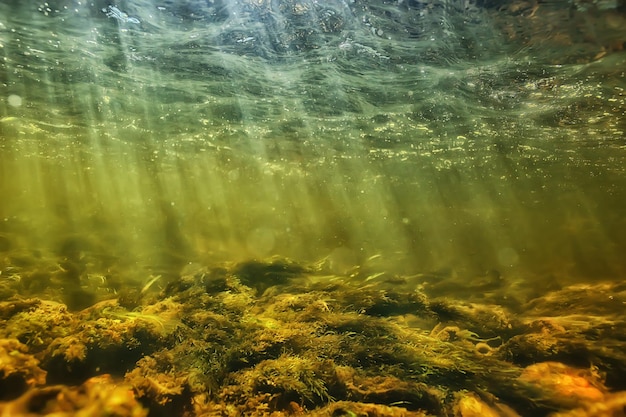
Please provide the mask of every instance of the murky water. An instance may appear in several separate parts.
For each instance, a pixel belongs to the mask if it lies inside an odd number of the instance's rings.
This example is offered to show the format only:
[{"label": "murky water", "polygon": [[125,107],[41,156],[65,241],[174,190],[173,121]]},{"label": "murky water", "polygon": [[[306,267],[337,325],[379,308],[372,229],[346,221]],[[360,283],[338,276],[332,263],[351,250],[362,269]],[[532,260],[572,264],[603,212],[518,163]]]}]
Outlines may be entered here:
[{"label": "murky water", "polygon": [[325,262],[334,273],[347,273],[356,267],[402,274],[437,273],[476,277],[493,270],[512,281],[555,280],[562,282],[621,277],[625,272],[626,223],[625,120],[626,56],[623,51],[626,20],[617,3],[502,3],[386,1],[285,1],[81,2],[68,0],[49,2],[1,1],[0,19],[0,233],[9,264],[78,259],[89,272],[123,271],[124,279],[143,282],[147,273],[177,275],[190,261],[202,264],[279,256],[302,262]]}]

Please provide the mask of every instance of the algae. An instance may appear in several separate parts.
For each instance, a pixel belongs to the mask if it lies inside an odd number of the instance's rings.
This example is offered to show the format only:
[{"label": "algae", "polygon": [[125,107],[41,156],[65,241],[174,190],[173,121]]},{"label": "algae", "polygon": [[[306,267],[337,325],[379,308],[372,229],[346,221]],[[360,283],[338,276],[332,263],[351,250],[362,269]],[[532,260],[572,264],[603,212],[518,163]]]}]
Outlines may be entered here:
[{"label": "algae", "polygon": [[[136,306],[131,310],[119,304],[114,292],[101,291],[103,300],[79,311],[70,311],[63,303],[20,295],[19,281],[13,281],[14,294],[0,303],[2,354],[0,381],[3,399],[0,409],[13,415],[29,415],[34,403],[46,397],[48,412],[66,407],[66,396],[97,396],[84,386],[97,378],[99,389],[117,392],[115,387],[124,386],[127,405],[118,404],[111,415],[194,416],[276,415],[489,416],[593,415],[599,404],[605,403],[606,415],[618,415],[625,393],[626,358],[622,351],[625,323],[620,310],[626,291],[621,283],[576,284],[535,297],[530,285],[517,294],[524,302],[512,310],[486,298],[480,303],[457,299],[455,293],[430,295],[399,279],[394,284],[354,276],[331,276],[314,265],[296,265],[293,261],[274,259],[203,267],[197,265],[177,282],[154,282],[148,292],[138,282]],[[97,415],[101,410],[88,412],[78,399],[74,409]],[[575,309],[562,311],[567,300],[575,300]],[[609,294],[616,304],[601,303]]]}]

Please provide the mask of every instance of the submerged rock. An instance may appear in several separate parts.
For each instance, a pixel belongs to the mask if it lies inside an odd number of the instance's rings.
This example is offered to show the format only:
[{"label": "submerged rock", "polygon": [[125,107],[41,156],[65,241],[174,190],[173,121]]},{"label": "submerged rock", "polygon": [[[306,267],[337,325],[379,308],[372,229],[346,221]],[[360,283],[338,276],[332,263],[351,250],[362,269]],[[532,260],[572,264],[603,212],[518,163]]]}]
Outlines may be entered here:
[{"label": "submerged rock", "polygon": [[[582,291],[576,286],[557,289],[524,304],[513,314],[501,305],[472,303],[450,297],[432,298],[414,288],[390,287],[386,280],[356,281],[349,276],[324,276],[320,270],[282,259],[203,267],[195,264],[179,281],[150,286],[150,291],[142,291],[143,283],[138,286],[134,303],[121,303],[116,299],[103,300],[81,311],[71,311],[63,304],[37,298],[13,297],[0,303],[0,386],[2,394],[0,409],[6,415],[27,415],[45,399],[49,404],[43,414],[60,410],[83,415],[154,416],[278,416],[285,415],[336,416],[511,416],[540,415],[613,416],[624,402],[622,377],[626,368],[622,331],[626,326],[619,309],[595,304],[608,293],[621,298],[620,284],[599,284]],[[559,308],[575,293],[577,310]],[[60,288],[52,296],[62,300],[65,291]]]}]

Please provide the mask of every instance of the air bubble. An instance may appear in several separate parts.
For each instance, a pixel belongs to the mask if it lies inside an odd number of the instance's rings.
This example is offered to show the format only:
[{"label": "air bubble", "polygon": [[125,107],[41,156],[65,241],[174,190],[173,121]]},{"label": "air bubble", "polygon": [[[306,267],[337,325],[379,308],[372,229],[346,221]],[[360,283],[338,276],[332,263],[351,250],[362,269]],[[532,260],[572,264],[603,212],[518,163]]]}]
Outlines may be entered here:
[{"label": "air bubble", "polygon": [[13,94],[8,96],[8,104],[13,107],[20,107],[22,104],[22,98],[18,95]]}]

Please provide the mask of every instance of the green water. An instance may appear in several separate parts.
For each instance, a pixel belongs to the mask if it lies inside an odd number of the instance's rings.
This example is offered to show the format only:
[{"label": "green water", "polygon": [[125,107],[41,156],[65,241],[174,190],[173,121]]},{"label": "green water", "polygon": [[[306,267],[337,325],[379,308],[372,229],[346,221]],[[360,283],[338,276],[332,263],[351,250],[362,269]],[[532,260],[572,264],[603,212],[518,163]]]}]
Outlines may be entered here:
[{"label": "green water", "polygon": [[177,274],[188,265],[285,256],[302,263],[319,262],[334,273],[389,271],[405,275],[438,272],[471,278],[496,269],[505,279],[575,281],[624,277],[626,270],[626,171],[626,54],[622,51],[626,33],[626,18],[618,3],[541,3],[535,11],[530,3],[502,3],[387,1],[201,1],[45,2],[0,1],[0,261],[3,268],[69,261],[80,262],[87,274],[111,273],[144,283],[148,274]]}]

